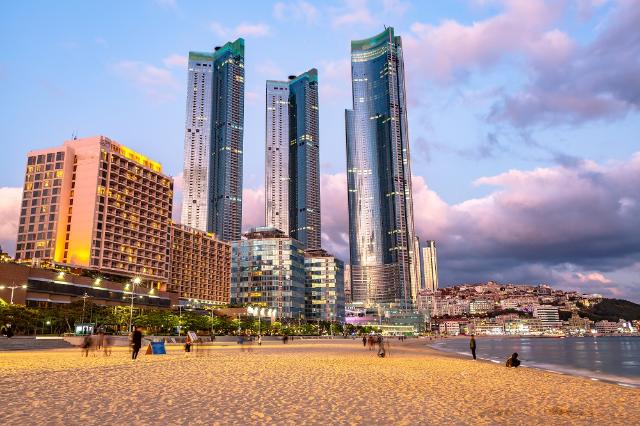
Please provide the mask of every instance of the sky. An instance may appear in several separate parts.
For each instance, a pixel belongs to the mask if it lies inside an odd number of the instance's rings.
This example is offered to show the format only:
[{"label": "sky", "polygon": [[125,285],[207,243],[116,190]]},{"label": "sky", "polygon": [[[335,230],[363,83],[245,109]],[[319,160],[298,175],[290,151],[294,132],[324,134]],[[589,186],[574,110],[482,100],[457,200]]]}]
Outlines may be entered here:
[{"label": "sky", "polygon": [[0,245],[13,254],[27,151],[59,145],[73,136],[105,135],[162,163],[166,173],[174,177],[177,190],[173,217],[179,217],[186,100],[186,59],[189,51],[208,51],[240,36],[245,39],[244,229],[264,224],[264,167],[265,81],[318,68],[319,78],[321,183],[323,247],[348,261],[344,109],[352,107],[349,58],[350,40],[371,37],[391,25],[402,38],[405,56],[416,231],[421,239],[437,241],[441,285],[483,282],[548,283],[556,287],[640,301],[640,30],[640,0],[465,0],[437,1],[379,0],[197,2],[182,0],[94,1],[7,1],[0,3],[0,119]]}]

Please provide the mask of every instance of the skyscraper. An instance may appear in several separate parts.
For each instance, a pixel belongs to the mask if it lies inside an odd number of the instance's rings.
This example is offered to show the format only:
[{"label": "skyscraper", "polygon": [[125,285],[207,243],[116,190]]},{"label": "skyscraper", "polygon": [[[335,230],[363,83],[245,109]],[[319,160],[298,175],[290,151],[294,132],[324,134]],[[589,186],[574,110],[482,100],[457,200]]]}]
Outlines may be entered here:
[{"label": "skyscraper", "polygon": [[353,110],[346,110],[347,174],[349,211],[352,301],[372,305],[395,303],[407,307],[412,301],[412,282],[414,263],[418,255],[415,251],[411,176],[402,42],[400,36],[394,36],[394,29],[390,27],[370,39],[351,41],[351,52]]},{"label": "skyscraper", "polygon": [[439,288],[438,279],[437,254],[435,241],[431,240],[428,240],[425,247],[422,248],[423,264],[425,290],[435,291]]},{"label": "skyscraper", "polygon": [[308,249],[321,249],[320,198],[318,82],[316,69],[312,69],[298,76],[291,76],[287,82],[267,80],[266,99],[266,144],[265,185],[266,189],[265,206],[266,225],[278,228],[299,241]]},{"label": "skyscraper", "polygon": [[238,240],[241,235],[242,201],[242,169],[244,110],[244,40],[240,38],[221,47],[216,47],[214,52],[190,52],[189,55],[184,158],[184,189],[182,215],[182,224],[204,231],[213,232],[223,241]]},{"label": "skyscraper", "polygon": [[265,216],[266,226],[274,227],[288,234],[290,230],[289,225],[289,86],[287,82],[268,80],[266,84],[266,130],[265,171]]}]

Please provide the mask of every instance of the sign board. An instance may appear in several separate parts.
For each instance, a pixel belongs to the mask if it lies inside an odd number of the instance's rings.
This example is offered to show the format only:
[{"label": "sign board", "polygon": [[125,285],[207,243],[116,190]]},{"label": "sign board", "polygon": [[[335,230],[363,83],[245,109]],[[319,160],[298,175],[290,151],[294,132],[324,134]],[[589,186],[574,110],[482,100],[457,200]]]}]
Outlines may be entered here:
[{"label": "sign board", "polygon": [[192,343],[196,342],[198,339],[198,337],[196,333],[192,331],[188,331],[187,334],[187,335],[190,339]]},{"label": "sign board", "polygon": [[164,341],[159,341],[155,342],[150,342],[146,352],[147,355],[153,354],[154,355],[162,354],[166,354],[165,346]]}]

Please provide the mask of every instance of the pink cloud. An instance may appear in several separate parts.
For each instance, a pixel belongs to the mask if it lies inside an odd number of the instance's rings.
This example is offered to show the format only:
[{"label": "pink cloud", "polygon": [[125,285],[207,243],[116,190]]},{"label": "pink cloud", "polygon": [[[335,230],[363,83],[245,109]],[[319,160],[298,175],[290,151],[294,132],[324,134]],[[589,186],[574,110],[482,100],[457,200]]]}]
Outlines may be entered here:
[{"label": "pink cloud", "polygon": [[[566,50],[566,36],[552,27],[561,14],[563,7],[562,2],[547,2],[539,0],[527,1],[504,1],[504,11],[496,16],[467,25],[451,20],[446,20],[437,25],[433,25],[417,22],[411,26],[411,33],[404,37],[407,64],[415,75],[428,75],[435,80],[444,83],[451,82],[457,75],[463,75],[476,68],[484,68],[496,64],[507,55],[538,50],[540,45],[546,41],[549,49],[547,53],[554,55],[555,46]],[[551,39],[556,44],[548,44]]]},{"label": "pink cloud", "polygon": [[243,188],[243,203],[242,208],[243,212],[242,225],[243,232],[247,231],[251,228],[265,225],[265,220],[264,213],[265,207],[264,190],[263,186],[255,189],[249,188]]},{"label": "pink cloud", "polygon": [[22,195],[22,188],[16,187],[0,187],[0,244],[4,250],[12,254],[15,252],[16,239],[20,210],[20,206]]}]

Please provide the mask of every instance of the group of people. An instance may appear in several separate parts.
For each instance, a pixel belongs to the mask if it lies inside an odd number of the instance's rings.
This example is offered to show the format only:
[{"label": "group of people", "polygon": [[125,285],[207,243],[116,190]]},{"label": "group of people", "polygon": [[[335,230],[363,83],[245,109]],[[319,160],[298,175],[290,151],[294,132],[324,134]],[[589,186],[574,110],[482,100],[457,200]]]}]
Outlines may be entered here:
[{"label": "group of people", "polygon": [[[101,330],[95,335],[90,334],[84,335],[81,347],[84,355],[86,358],[93,347],[96,351],[103,350],[104,356],[111,356],[112,337],[104,332],[105,331]],[[94,357],[96,354],[94,352]]]},{"label": "group of people", "polygon": [[[521,362],[518,358],[519,354],[515,352],[507,359],[506,363],[506,367],[511,367],[515,368],[519,366],[520,366]],[[476,350],[477,346],[476,341],[474,335],[471,335],[470,342],[469,344],[473,359],[476,360]]]},{"label": "group of people", "polygon": [[385,357],[388,353],[389,343],[385,341],[382,335],[372,335],[366,336],[366,335],[362,337],[363,345],[366,348],[368,345],[369,350],[373,350],[377,346],[378,351],[377,352],[378,357]]}]

